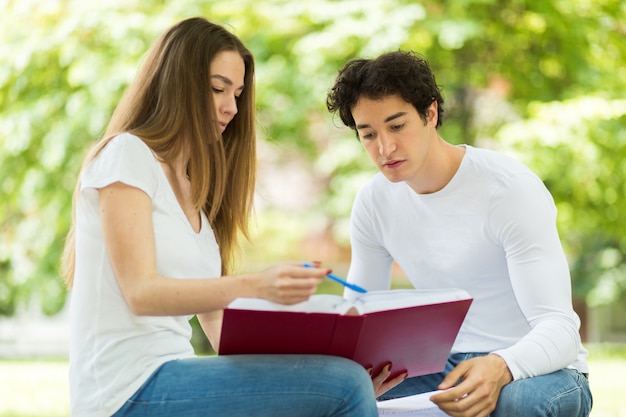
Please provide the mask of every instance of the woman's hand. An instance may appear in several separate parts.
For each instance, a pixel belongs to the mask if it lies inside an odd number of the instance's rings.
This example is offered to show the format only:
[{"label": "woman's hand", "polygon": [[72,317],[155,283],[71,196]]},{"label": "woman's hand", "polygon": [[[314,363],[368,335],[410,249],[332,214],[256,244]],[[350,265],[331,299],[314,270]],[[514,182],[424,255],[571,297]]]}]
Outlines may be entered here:
[{"label": "woman's hand", "polygon": [[302,264],[282,264],[270,268],[258,274],[259,278],[256,283],[258,293],[257,297],[266,299],[270,301],[282,304],[294,304],[308,300],[310,296],[314,294],[329,270],[321,268],[307,268],[302,266]]},{"label": "woman's hand", "polygon": [[369,367],[368,371],[372,377],[373,387],[374,385],[375,396],[378,397],[389,390],[398,385],[405,380],[408,374],[404,372],[398,375],[392,379],[387,381],[387,380],[391,374],[391,365],[387,364],[381,371],[378,375],[372,375],[373,369]]}]

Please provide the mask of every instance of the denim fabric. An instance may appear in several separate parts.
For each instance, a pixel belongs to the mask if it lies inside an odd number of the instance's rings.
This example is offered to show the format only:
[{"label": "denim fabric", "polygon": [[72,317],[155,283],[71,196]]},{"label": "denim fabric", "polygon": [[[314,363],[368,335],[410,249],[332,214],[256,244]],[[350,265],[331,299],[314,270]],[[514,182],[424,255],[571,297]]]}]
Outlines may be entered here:
[{"label": "denim fabric", "polygon": [[[563,369],[550,374],[514,381],[508,384],[502,389],[496,408],[489,416],[493,417],[588,417],[592,407],[592,397],[587,378],[577,370],[569,369]],[[382,395],[379,399],[386,400],[435,390],[446,374],[450,372],[459,362],[475,357],[487,355],[484,353],[457,353],[450,356],[443,372],[424,376],[409,378],[396,387]]]},{"label": "denim fabric", "polygon": [[203,357],[172,361],[161,366],[125,404],[114,416],[187,417],[207,416],[228,417],[248,416],[263,417],[319,417],[326,416],[349,417],[376,417],[377,412],[371,379],[363,367],[352,361],[340,357],[312,355],[233,355],[227,356]]}]

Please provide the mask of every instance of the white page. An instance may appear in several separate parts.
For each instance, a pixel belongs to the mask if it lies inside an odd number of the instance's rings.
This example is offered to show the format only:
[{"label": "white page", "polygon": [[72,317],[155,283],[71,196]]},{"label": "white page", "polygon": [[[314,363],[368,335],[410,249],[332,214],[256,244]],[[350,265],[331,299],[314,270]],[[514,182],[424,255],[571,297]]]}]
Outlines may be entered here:
[{"label": "white page", "polygon": [[452,301],[467,299],[471,298],[468,292],[461,289],[452,288],[448,289],[416,289],[371,291],[360,296],[354,301],[354,305],[361,314],[371,312],[403,308],[421,305],[435,304]]},{"label": "white page", "polygon": [[414,306],[439,303],[472,298],[465,290],[452,288],[450,289],[435,289],[419,290],[415,289],[371,291],[360,296],[352,303],[338,295],[328,294],[317,294],[312,296],[306,301],[291,305],[278,304],[264,299],[252,298],[237,298],[227,307],[237,309],[275,311],[309,312],[345,314],[353,305],[362,314],[371,312],[398,309]]},{"label": "white page", "polygon": [[229,304],[228,308],[251,310],[276,311],[307,312],[327,313],[344,314],[353,306],[349,301],[338,295],[328,294],[317,294],[312,296],[306,301],[291,305],[285,305],[272,302],[264,299],[252,298],[238,298]]},{"label": "white page", "polygon": [[377,402],[379,417],[391,416],[400,417],[446,417],[447,415],[437,407],[434,403],[429,400],[431,396],[442,391],[433,391],[420,394],[384,401]]}]

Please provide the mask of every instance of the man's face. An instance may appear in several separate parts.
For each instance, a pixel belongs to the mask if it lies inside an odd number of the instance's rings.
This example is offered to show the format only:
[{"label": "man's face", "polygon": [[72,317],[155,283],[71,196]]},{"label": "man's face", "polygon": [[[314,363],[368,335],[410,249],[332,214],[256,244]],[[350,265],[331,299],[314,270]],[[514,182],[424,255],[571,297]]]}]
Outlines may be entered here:
[{"label": "man's face", "polygon": [[426,169],[431,146],[438,137],[436,130],[437,117],[436,102],[428,109],[426,123],[421,117],[413,105],[405,101],[399,95],[393,95],[377,100],[361,97],[352,109],[352,115],[354,119],[359,139],[372,160],[387,179],[393,182],[406,181],[410,186],[417,185],[427,174]]}]

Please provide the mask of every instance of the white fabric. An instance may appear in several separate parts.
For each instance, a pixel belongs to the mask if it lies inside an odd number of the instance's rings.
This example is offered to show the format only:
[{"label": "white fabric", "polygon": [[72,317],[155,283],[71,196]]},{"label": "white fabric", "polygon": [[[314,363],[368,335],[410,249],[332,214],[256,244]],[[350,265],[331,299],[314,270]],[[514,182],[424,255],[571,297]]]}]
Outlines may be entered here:
[{"label": "white fabric", "polygon": [[221,269],[219,250],[212,231],[204,214],[200,233],[195,233],[179,205],[162,168],[149,148],[138,138],[129,134],[123,134],[113,139],[86,168],[80,178],[81,190],[77,208],[76,251],[76,271],[71,300],[70,385],[71,414],[75,417],[111,416],[135,392],[155,369],[165,362],[177,358],[192,357],[190,317],[138,317],[131,312],[122,295],[104,245],[100,214],[98,189],[119,181],[142,190],[152,199],[152,213],[156,244],[157,272],[163,276],[181,278],[196,278],[219,277]]},{"label": "white fabric", "polygon": [[[396,261],[416,288],[462,288],[469,292],[474,301],[453,348],[453,352],[495,352],[505,359],[515,379],[545,374],[570,366],[587,373],[586,351],[581,344],[579,333],[580,320],[572,308],[569,270],[555,226],[556,210],[552,197],[540,179],[520,163],[504,155],[466,145],[466,153],[456,174],[444,188],[436,193],[419,195],[404,182],[392,183],[379,173],[361,189],[354,203],[351,221],[352,258],[347,280],[370,290],[389,289],[392,260]],[[347,289],[344,296],[353,298],[359,295]]]}]

